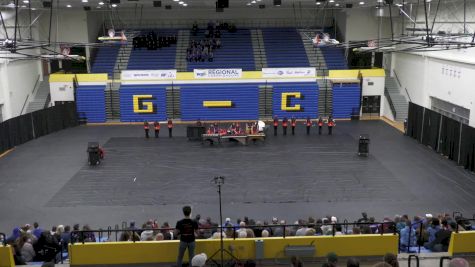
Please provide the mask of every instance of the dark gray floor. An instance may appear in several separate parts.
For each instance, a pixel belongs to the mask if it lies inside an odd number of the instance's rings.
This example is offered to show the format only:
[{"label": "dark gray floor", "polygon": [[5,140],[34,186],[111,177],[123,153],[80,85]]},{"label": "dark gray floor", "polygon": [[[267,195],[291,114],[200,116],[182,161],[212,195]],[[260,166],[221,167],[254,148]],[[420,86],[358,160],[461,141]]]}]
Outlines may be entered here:
[{"label": "dark gray floor", "polygon": [[[268,220],[274,216],[292,221],[302,217],[331,215],[355,220],[363,210],[380,220],[384,217],[407,213],[411,215],[431,213],[460,211],[469,216],[475,211],[475,177],[454,164],[380,121],[339,122],[333,136],[321,135],[304,136],[304,128],[299,128],[296,136],[270,136],[264,144],[244,146],[227,143],[221,146],[210,147],[185,140],[185,128],[179,125],[175,132],[176,138],[144,139],[141,126],[83,126],[56,133],[22,145],[0,160],[0,231],[10,231],[13,226],[38,221],[45,226],[56,224],[88,223],[97,228],[132,220],[139,222],[155,217],[161,222],[168,220],[173,224],[181,215],[181,205],[192,204],[195,214],[217,218],[218,210],[216,187],[211,181],[214,176],[222,175],[226,177],[223,193],[224,217],[238,218],[247,215],[254,219]],[[97,140],[106,146],[106,158],[99,167],[88,167],[85,149],[87,142]],[[370,156],[364,159],[356,155],[358,133],[369,133],[371,138]]]}]

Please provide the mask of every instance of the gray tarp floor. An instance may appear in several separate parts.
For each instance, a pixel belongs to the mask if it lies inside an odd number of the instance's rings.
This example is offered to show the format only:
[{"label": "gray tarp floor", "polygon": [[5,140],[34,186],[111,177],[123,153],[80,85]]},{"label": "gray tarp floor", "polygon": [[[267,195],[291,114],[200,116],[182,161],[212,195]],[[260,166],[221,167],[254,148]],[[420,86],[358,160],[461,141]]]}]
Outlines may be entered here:
[{"label": "gray tarp floor", "polygon": [[[226,176],[223,188],[223,217],[237,218],[247,216],[256,220],[286,219],[288,224],[300,218],[334,215],[341,219],[356,220],[363,210],[380,221],[386,216],[392,217],[396,214],[420,214],[459,211],[470,217],[475,211],[475,176],[381,121],[347,121],[338,123],[332,136],[325,134],[319,137],[314,126],[310,136],[306,136],[304,126],[300,123],[296,135],[282,136],[280,127],[278,137],[272,136],[272,128],[265,143],[251,144],[247,146],[231,143],[211,147],[186,140],[184,126],[176,126],[172,140],[162,128],[161,138],[144,139],[141,126],[124,125],[110,126],[82,126],[51,134],[20,146],[0,160],[0,232],[10,232],[14,226],[37,221],[45,228],[60,224],[89,224],[93,228],[105,228],[133,220],[140,224],[150,218],[157,218],[160,223],[167,221],[173,226],[181,216],[181,207],[186,204],[192,205],[194,215],[209,216],[218,221],[218,195],[212,177]],[[106,158],[98,167],[88,167],[86,151],[87,141],[98,141],[105,146]],[[356,156],[359,133],[369,133],[371,140],[369,158]]]}]

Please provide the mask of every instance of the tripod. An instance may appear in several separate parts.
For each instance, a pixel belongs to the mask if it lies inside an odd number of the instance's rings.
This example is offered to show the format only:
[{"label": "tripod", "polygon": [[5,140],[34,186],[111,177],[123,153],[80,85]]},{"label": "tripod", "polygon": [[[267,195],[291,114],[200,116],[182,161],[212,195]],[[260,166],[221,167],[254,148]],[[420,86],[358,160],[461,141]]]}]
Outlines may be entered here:
[{"label": "tripod", "polygon": [[[221,192],[221,188],[224,183],[225,176],[218,176],[218,177],[214,177],[213,181],[217,186],[217,190],[219,197],[219,204],[220,222],[221,226],[219,227],[220,233],[220,249],[215,252],[210,256],[209,260],[211,260],[218,266],[224,267],[224,252],[225,252],[235,260],[238,261],[238,260],[232,253],[225,249],[224,250],[223,234],[223,230],[224,228],[222,224],[223,221],[222,216],[222,207]],[[221,265],[220,265],[212,258],[218,254],[219,251],[221,255],[220,260]]]}]

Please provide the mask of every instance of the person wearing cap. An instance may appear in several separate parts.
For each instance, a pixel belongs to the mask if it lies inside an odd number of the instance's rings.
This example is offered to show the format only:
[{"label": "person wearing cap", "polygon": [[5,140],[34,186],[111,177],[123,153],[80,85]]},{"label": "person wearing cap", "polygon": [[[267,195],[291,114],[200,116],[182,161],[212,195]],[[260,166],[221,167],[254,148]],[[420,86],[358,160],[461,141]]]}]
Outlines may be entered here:
[{"label": "person wearing cap", "polygon": [[338,257],[336,253],[332,252],[331,252],[327,254],[327,263],[331,266],[337,266],[338,261]]},{"label": "person wearing cap", "polygon": [[189,259],[193,259],[194,255],[195,243],[195,236],[197,233],[198,227],[198,223],[191,219],[191,206],[184,206],[183,209],[184,219],[177,222],[175,227],[176,235],[180,237],[179,249],[177,259],[177,267],[181,267],[184,254],[188,248]]},{"label": "person wearing cap", "polygon": [[205,266],[207,259],[207,255],[205,253],[201,253],[199,254],[194,256],[191,261],[191,266],[194,267],[201,267]]}]

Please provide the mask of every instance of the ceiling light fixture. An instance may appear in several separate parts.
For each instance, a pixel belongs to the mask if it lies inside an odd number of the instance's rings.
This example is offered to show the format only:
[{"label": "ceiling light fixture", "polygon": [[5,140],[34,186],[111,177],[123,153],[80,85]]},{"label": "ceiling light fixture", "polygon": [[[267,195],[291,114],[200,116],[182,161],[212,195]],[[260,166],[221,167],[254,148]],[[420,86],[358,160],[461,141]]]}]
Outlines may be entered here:
[{"label": "ceiling light fixture", "polygon": [[333,0],[329,0],[329,3],[333,3],[335,1]]},{"label": "ceiling light fixture", "polygon": [[254,0],[250,3],[255,4],[257,2]]},{"label": "ceiling light fixture", "polygon": [[180,6],[181,5],[185,3],[182,1],[179,2]]},{"label": "ceiling light fixture", "polygon": [[117,4],[112,4],[113,9],[114,8],[117,7]]},{"label": "ceiling light fixture", "polygon": [[186,3],[183,4],[184,8],[185,7],[189,5]]},{"label": "ceiling light fixture", "polygon": [[29,2],[29,0],[23,0],[23,3],[28,4]]},{"label": "ceiling light fixture", "polygon": [[321,3],[320,2],[316,2],[316,5],[321,5]]},{"label": "ceiling light fixture", "polygon": [[358,3],[361,5],[364,5],[366,3],[362,1]]},{"label": "ceiling light fixture", "polygon": [[334,5],[338,7],[341,5],[338,3],[336,4]]},{"label": "ceiling light fixture", "polygon": [[82,0],[82,3],[88,3],[88,0]]},{"label": "ceiling light fixture", "polygon": [[73,7],[69,4],[66,6],[69,8]]},{"label": "ceiling light fixture", "polygon": [[104,2],[100,1],[102,2],[97,3],[100,5],[104,5]]}]

